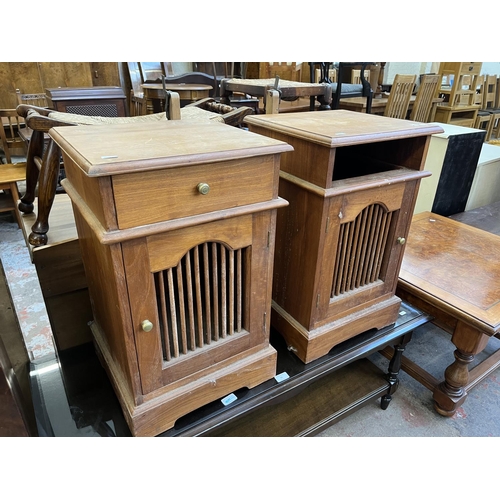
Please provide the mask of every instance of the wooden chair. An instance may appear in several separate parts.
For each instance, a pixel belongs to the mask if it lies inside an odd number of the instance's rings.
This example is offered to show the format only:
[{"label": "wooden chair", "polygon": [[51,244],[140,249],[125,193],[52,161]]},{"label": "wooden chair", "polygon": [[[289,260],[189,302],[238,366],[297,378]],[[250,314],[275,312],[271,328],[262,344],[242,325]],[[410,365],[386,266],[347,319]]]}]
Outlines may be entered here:
[{"label": "wooden chair", "polygon": [[18,105],[23,104],[31,105],[45,108],[48,107],[47,99],[45,93],[28,93],[24,94],[18,89],[16,89],[16,94]]},{"label": "wooden chair", "polygon": [[[362,84],[361,75],[361,70],[357,69],[353,69],[351,75],[351,83],[356,84]],[[365,80],[370,80],[370,70],[365,70],[364,72],[364,76]]]},{"label": "wooden chair", "polygon": [[496,75],[486,75],[485,77],[484,88],[481,112],[487,112],[491,117],[491,124],[488,136],[485,140],[488,141],[492,138],[499,138],[500,126],[500,103],[498,103],[498,79]]},{"label": "wooden chair", "polygon": [[[491,138],[500,139],[500,120],[495,117],[494,120],[492,127],[492,131]],[[494,107],[496,110],[500,110],[500,78],[496,76],[496,84],[495,101],[495,105]]]},{"label": "wooden chair", "polygon": [[384,116],[402,119],[406,119],[408,113],[409,105],[415,84],[416,79],[416,75],[404,75],[396,74],[391,89],[386,107],[384,111]]},{"label": "wooden chair", "polygon": [[440,75],[433,75],[427,74],[421,76],[421,82],[417,92],[416,98],[410,114],[410,120],[426,123],[430,121],[431,112],[434,100],[440,81]]},{"label": "wooden chair", "polygon": [[19,193],[17,183],[26,179],[26,163],[21,163],[13,164],[9,163],[0,165],[0,191],[4,191],[0,195],[0,212],[13,212],[19,228],[22,228],[22,220],[18,209]]},{"label": "wooden chair", "polygon": [[25,126],[24,122],[17,113],[16,109],[0,109],[0,134],[1,144],[3,151],[2,163],[19,163],[25,161],[26,145],[18,133],[19,129]]},{"label": "wooden chair", "polygon": [[129,110],[130,116],[135,116],[146,115],[148,112],[146,99],[144,97],[144,93],[141,86],[143,84],[142,75],[138,62],[127,62],[129,75],[132,88],[131,89],[129,103]]},{"label": "wooden chair", "polygon": [[[475,100],[474,98],[474,103],[482,107],[478,111],[474,124],[474,128],[485,130],[486,133],[484,138],[485,142],[490,141],[494,120],[493,115],[485,108],[488,104],[491,108],[494,104],[494,91],[493,94],[493,99],[489,99],[491,94],[487,96],[487,81],[488,77],[484,75],[481,75],[477,77]],[[496,77],[495,82],[496,84]]]},{"label": "wooden chair", "polygon": [[[377,65],[373,62],[338,62],[337,78],[337,82],[331,82],[332,92],[332,109],[339,109],[340,98],[355,97],[366,97],[367,101],[366,109],[366,113],[371,113],[371,107],[373,96],[373,90],[369,81],[365,78],[366,70],[372,65]],[[346,83],[344,79],[349,78],[352,76],[346,76],[349,70],[354,70],[359,68],[360,74],[360,83]]]},{"label": "wooden chair", "polygon": [[162,77],[165,73],[162,62],[140,62],[138,63],[141,73],[143,83],[157,83],[162,81]]}]

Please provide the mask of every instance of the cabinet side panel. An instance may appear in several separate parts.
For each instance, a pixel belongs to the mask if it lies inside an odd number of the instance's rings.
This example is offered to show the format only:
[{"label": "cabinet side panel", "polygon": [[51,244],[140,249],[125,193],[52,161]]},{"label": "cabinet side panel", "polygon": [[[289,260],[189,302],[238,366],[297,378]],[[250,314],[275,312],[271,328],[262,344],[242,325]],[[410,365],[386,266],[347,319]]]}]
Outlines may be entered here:
[{"label": "cabinet side panel", "polygon": [[289,206],[278,211],[273,279],[273,300],[306,328],[310,327],[312,311],[316,303],[316,282],[319,253],[324,251],[321,247],[325,232],[323,217],[325,211],[323,198],[303,189],[299,186],[282,178],[280,182],[280,196],[289,201]]},{"label": "cabinet side panel", "polygon": [[136,403],[139,403],[140,385],[131,324],[126,283],[120,245],[101,245],[81,214],[78,207],[74,205],[73,207],[82,253],[85,257],[84,264],[95,323],[102,336],[100,340],[104,342],[120,373],[121,378],[125,383]]}]

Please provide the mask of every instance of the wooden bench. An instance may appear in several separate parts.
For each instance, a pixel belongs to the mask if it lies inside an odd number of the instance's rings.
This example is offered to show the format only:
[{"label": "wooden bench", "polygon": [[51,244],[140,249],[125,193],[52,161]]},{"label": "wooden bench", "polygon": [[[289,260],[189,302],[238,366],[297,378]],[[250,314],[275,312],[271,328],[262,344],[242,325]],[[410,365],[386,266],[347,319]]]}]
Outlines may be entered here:
[{"label": "wooden bench", "polygon": [[410,230],[399,278],[397,296],[433,316],[435,324],[452,334],[451,341],[455,346],[455,361],[445,370],[444,381],[440,382],[423,369],[404,360],[402,368],[425,386],[433,391],[434,406],[437,412],[444,416],[453,416],[457,409],[465,400],[469,391],[500,365],[500,348],[469,371],[469,367],[477,355],[483,351],[492,336],[498,337],[500,326],[500,237],[496,235],[451,219],[427,211],[414,216]]}]

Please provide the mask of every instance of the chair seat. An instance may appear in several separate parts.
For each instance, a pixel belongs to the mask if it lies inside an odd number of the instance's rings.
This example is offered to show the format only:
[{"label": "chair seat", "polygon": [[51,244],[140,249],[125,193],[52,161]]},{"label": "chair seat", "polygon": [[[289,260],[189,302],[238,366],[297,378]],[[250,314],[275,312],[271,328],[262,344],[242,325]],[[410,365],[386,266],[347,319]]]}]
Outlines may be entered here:
[{"label": "chair seat", "polygon": [[82,115],[62,112],[54,112],[49,112],[49,118],[62,122],[69,123],[76,125],[96,125],[109,124],[132,123],[142,122],[161,121],[166,120],[165,112],[158,113],[147,115],[128,117],[115,117],[93,116]]},{"label": "chair seat", "polygon": [[[165,112],[129,117],[113,117],[93,116],[79,115],[70,113],[56,112],[51,112],[48,117],[58,121],[69,123],[76,125],[97,125],[129,123],[161,121],[167,120]],[[181,119],[187,120],[204,121],[210,120],[224,123],[224,116],[196,107],[185,107],[181,109]]]}]

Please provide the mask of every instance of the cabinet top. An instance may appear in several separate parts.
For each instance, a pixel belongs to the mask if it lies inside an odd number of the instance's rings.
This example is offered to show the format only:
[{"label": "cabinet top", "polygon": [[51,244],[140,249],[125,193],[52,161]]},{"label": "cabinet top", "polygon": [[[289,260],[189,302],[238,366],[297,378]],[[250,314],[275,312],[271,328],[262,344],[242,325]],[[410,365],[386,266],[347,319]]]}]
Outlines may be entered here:
[{"label": "cabinet top", "polygon": [[443,132],[439,125],[430,123],[423,123],[345,110],[332,110],[265,115],[253,115],[245,117],[245,122],[251,126],[260,127],[303,139],[331,148],[362,143],[375,142],[434,134]]},{"label": "cabinet top", "polygon": [[284,142],[268,138],[258,134],[224,124],[209,122],[198,123],[179,120],[148,123],[128,123],[124,124],[56,127],[52,128],[49,134],[65,153],[69,155],[82,170],[89,176],[95,177],[200,164],[207,164],[226,160],[259,156],[280,153],[293,150],[292,146]]},{"label": "cabinet top", "polygon": [[47,97],[53,101],[62,100],[78,100],[94,98],[94,99],[99,98],[119,98],[124,99],[126,97],[122,88],[117,86],[98,86],[94,87],[69,87],[47,88],[45,90]]}]

